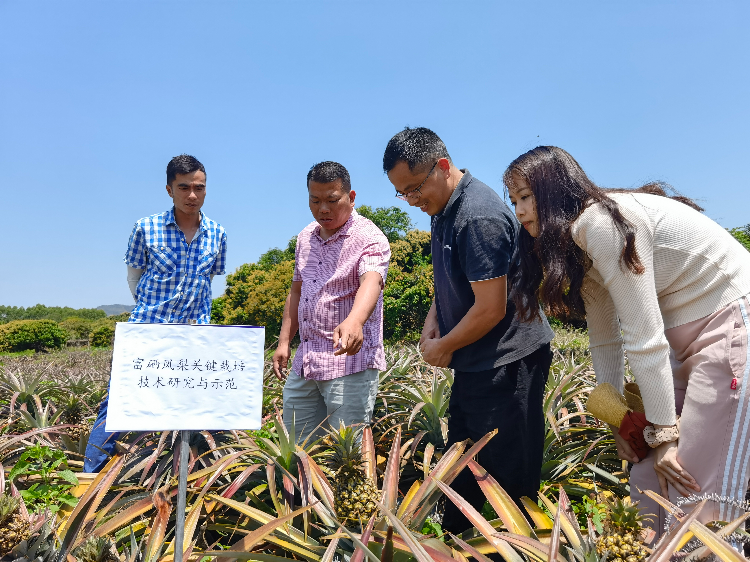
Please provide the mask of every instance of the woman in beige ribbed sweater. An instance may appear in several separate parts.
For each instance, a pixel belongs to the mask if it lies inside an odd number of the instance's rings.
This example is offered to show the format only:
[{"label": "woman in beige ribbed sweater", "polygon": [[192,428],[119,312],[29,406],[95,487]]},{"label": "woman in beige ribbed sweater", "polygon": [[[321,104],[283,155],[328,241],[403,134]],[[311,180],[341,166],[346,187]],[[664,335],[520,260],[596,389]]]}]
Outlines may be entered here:
[{"label": "woman in beige ribbed sweater", "polygon": [[[695,203],[682,197],[671,199],[655,184],[636,190],[603,190],[594,184],[568,152],[556,147],[538,147],[517,158],[506,171],[503,179],[523,230],[519,238],[520,265],[512,281],[512,296],[520,315],[531,318],[537,315],[540,302],[553,317],[586,317],[594,368],[599,382],[608,382],[622,391],[624,375],[624,349],[642,394],[647,421],[654,425],[647,438],[652,449],[646,458],[639,459],[625,440],[614,432],[620,457],[635,463],[631,472],[631,495],[647,511],[657,515],[657,532],[662,529],[665,513],[637,489],[652,489],[689,509],[697,497],[722,496],[738,502],[744,499],[750,467],[750,361],[747,340],[749,330],[750,254],[724,229],[701,213]],[[729,501],[710,502],[701,513],[700,520],[728,520],[739,513]]]}]

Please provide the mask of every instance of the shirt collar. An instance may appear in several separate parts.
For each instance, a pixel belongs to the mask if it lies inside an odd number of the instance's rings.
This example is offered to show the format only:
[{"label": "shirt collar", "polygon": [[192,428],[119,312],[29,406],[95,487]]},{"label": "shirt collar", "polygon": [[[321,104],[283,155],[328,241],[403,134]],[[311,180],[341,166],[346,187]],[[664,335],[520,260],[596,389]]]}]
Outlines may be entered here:
[{"label": "shirt collar", "polygon": [[443,216],[448,213],[454,203],[461,195],[472,180],[473,178],[467,169],[460,169],[463,175],[453,192],[448,202],[443,210],[439,213],[435,215],[438,218]]},{"label": "shirt collar", "polygon": [[323,240],[320,236],[321,225],[317,225],[314,231],[317,236],[323,243],[327,243],[331,242],[335,240],[341,236],[348,236],[353,225],[357,217],[359,216],[357,212],[353,208],[351,215],[345,224],[340,228],[330,237],[326,240]]},{"label": "shirt collar", "polygon": [[[165,225],[173,225],[177,226],[174,211],[175,207],[174,206],[165,213]],[[207,231],[208,229],[206,218],[202,211],[198,211],[200,212],[200,224],[199,229],[202,231]]]}]

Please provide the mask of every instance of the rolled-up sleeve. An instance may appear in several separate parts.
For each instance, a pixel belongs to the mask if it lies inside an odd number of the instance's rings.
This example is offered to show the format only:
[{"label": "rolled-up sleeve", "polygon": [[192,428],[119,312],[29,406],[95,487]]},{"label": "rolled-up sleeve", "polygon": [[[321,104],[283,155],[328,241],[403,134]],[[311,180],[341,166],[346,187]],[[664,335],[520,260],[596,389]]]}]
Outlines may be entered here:
[{"label": "rolled-up sleeve", "polygon": [[391,253],[390,246],[386,237],[381,232],[380,236],[375,236],[373,241],[364,247],[358,262],[358,275],[361,276],[370,271],[376,271],[381,275],[384,284],[387,278],[388,267]]},{"label": "rolled-up sleeve", "polygon": [[127,265],[136,269],[145,269],[147,263],[145,237],[143,229],[140,224],[136,223],[130,236],[127,249],[124,260]]}]

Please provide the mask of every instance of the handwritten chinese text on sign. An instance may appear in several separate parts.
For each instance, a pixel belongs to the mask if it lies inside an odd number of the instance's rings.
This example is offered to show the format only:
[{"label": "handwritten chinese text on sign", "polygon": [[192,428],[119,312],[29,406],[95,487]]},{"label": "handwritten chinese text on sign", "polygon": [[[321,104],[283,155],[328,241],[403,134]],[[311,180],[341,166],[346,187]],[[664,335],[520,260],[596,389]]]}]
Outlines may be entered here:
[{"label": "handwritten chinese text on sign", "polygon": [[116,327],[106,431],[257,429],[261,427],[264,329],[255,327],[169,324],[118,323]]}]

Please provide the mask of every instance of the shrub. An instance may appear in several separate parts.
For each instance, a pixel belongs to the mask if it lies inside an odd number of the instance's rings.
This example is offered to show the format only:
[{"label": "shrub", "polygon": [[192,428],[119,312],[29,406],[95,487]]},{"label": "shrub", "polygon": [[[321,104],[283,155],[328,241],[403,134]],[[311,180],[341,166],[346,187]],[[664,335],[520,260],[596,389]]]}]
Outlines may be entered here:
[{"label": "shrub", "polygon": [[112,346],[114,339],[114,325],[111,323],[100,325],[91,331],[89,338],[89,343],[91,347],[107,347]]},{"label": "shrub", "polygon": [[254,264],[244,264],[233,274],[228,275],[226,292],[216,305],[216,312],[212,312],[212,321],[216,321],[220,314],[225,324],[266,326],[266,343],[271,344],[280,332],[283,310],[291,284],[294,267],[294,261],[284,261],[269,267],[267,271]]},{"label": "shrub", "polygon": [[94,325],[94,322],[90,320],[77,317],[71,317],[58,324],[68,335],[68,340],[88,339]]},{"label": "shrub", "polygon": [[224,314],[226,299],[223,295],[212,300],[211,315],[211,324],[224,324],[225,314]]},{"label": "shrub", "polygon": [[397,240],[403,240],[409,231],[413,228],[413,224],[407,212],[395,206],[386,208],[380,207],[373,209],[367,205],[362,205],[357,208],[357,212],[370,220],[377,225],[386,236],[391,243]]},{"label": "shrub", "polygon": [[433,276],[430,248],[430,232],[413,230],[407,233],[404,240],[399,240],[391,243],[391,257],[387,281],[384,291],[384,338],[388,341],[417,340],[420,334],[434,297]]},{"label": "shrub", "polygon": [[392,263],[389,268],[388,279],[384,292],[384,339],[390,342],[418,340],[426,317],[432,303],[434,295],[432,264],[420,266],[406,272],[397,265]]},{"label": "shrub", "polygon": [[257,266],[262,269],[267,271],[272,267],[286,261],[294,261],[295,255],[297,236],[293,236],[289,241],[285,249],[274,248],[269,250],[260,256],[257,263]]},{"label": "shrub", "polygon": [[105,320],[116,323],[117,322],[126,322],[129,320],[131,313],[129,312],[125,312],[117,315],[108,316]]},{"label": "shrub", "polygon": [[729,230],[730,234],[743,245],[746,250],[750,251],[750,224],[743,227],[735,228]]},{"label": "shrub", "polygon": [[18,320],[0,326],[0,351],[7,352],[14,352],[28,350],[41,351],[47,349],[59,349],[66,343],[68,334],[55,322],[51,320]]},{"label": "shrub", "polygon": [[261,255],[256,263],[243,264],[233,273],[226,276],[226,293],[212,301],[211,323],[218,324],[257,325],[266,327],[266,341],[269,345],[279,335],[283,310],[287,295],[291,286],[297,237],[293,236],[289,241],[285,249],[273,248]]}]

